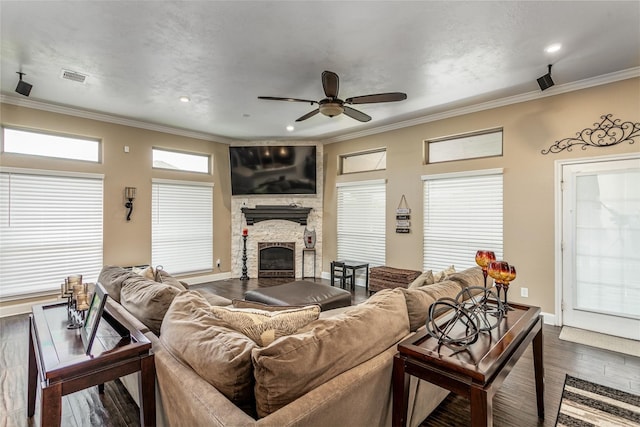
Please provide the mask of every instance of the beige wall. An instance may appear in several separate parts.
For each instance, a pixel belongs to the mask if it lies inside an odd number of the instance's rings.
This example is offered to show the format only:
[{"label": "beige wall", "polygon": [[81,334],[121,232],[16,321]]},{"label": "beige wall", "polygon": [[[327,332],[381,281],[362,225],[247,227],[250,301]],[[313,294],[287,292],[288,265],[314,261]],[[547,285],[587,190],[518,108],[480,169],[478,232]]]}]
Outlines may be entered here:
[{"label": "beige wall", "polygon": [[[323,270],[328,272],[330,261],[336,257],[336,182],[341,182],[383,178],[387,180],[387,220],[386,264],[395,267],[422,270],[422,175],[496,168],[504,168],[504,258],[518,267],[518,277],[513,283],[509,295],[513,300],[541,306],[544,312],[554,314],[554,163],[559,160],[640,152],[640,141],[633,144],[625,143],[605,148],[574,149],[570,152],[542,155],[541,151],[560,139],[574,136],[579,131],[600,121],[600,115],[609,114],[623,121],[640,122],[640,78],[610,84],[429,123],[361,138],[325,145],[324,244]],[[428,165],[423,164],[423,140],[502,126],[504,133],[503,157],[479,159]],[[383,171],[337,176],[337,157],[342,154],[375,148],[387,147],[387,169]],[[412,212],[412,229],[410,234],[395,234],[395,211],[404,193]],[[520,298],[520,287],[529,287],[529,299]]]},{"label": "beige wall", "polygon": [[[2,166],[98,173],[104,174],[104,264],[129,265],[147,264],[151,262],[151,190],[152,178],[214,182],[213,215],[214,245],[213,254],[214,260],[221,258],[221,271],[230,271],[230,180],[227,144],[220,143],[71,116],[5,104],[1,104],[0,117],[2,125],[95,138],[102,140],[102,162],[98,164],[87,162],[69,161],[1,153],[0,162]],[[213,175],[152,169],[152,147],[164,148],[213,155]],[[134,202],[134,209],[130,222],[126,221],[123,191],[125,186],[137,187],[137,197]],[[124,146],[129,146],[129,153],[124,153]]]}]

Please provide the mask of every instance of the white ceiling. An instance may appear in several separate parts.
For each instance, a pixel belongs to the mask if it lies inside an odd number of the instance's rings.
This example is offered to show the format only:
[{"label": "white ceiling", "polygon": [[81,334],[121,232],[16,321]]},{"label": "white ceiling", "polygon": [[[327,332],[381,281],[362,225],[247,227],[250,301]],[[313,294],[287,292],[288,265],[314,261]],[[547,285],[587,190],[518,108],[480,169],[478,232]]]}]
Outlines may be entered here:
[{"label": "white ceiling", "polygon": [[[20,70],[26,73],[24,80],[34,85],[29,100],[105,114],[232,139],[330,139],[506,97],[540,92],[535,79],[546,73],[548,63],[554,64],[552,74],[557,86],[547,90],[544,95],[572,83],[625,70],[636,73],[640,64],[640,1],[548,1],[459,2],[274,1],[0,1],[1,34],[1,89],[4,101],[25,98],[14,92]],[[257,100],[260,95],[320,100],[324,97],[320,77],[325,69],[340,75],[340,98],[395,91],[408,93],[407,101],[354,106],[374,118],[366,125],[343,115],[331,119],[320,114],[297,124],[295,119],[317,107],[302,103]],[[89,75],[84,85],[60,78],[63,68]],[[544,53],[545,46],[558,42],[564,47],[555,54]],[[191,98],[190,104],[178,101],[183,94]],[[285,125],[295,124],[295,132],[286,132]]]}]

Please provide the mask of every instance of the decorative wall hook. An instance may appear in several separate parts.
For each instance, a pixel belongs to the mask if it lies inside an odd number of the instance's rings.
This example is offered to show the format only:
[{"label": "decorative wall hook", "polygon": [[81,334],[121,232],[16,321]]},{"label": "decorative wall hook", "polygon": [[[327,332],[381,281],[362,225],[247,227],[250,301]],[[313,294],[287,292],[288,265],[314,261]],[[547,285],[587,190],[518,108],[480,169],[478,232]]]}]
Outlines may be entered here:
[{"label": "decorative wall hook", "polygon": [[632,144],[636,143],[636,138],[640,138],[640,122],[634,123],[630,121],[622,122],[618,119],[612,119],[612,114],[609,114],[601,116],[602,121],[599,123],[594,123],[594,128],[586,128],[576,134],[576,138],[567,138],[557,141],[547,149],[540,152],[543,154],[558,153],[564,150],[571,151],[573,146],[580,146],[584,151],[588,147],[604,147],[613,146],[625,142]]},{"label": "decorative wall hook", "polygon": [[127,201],[124,206],[128,209],[128,214],[127,212],[126,220],[129,221],[133,210],[133,200],[135,199],[136,195],[136,188],[134,187],[125,187],[124,194],[125,194],[125,198]]}]

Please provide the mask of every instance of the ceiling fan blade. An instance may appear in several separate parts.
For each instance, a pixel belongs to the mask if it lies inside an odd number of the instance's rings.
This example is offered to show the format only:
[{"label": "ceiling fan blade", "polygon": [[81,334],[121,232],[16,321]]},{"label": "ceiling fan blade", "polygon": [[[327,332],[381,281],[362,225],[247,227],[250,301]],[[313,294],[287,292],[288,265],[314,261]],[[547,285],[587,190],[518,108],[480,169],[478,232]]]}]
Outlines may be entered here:
[{"label": "ceiling fan blade", "polygon": [[363,122],[367,122],[371,120],[371,117],[366,114],[362,112],[347,106],[343,106],[344,110],[344,114],[356,120]]},{"label": "ceiling fan blade", "polygon": [[282,101],[299,102],[303,102],[313,104],[317,104],[317,101],[311,100],[302,99],[294,98],[273,97],[267,96],[259,96],[258,99],[269,100]]},{"label": "ceiling fan blade", "polygon": [[325,95],[329,98],[337,98],[338,94],[339,86],[339,78],[337,74],[330,71],[324,71],[322,74],[322,83]]},{"label": "ceiling fan blade", "polygon": [[297,119],[296,118],[296,122],[304,121],[305,120],[319,113],[319,109],[316,109],[304,115]]},{"label": "ceiling fan blade", "polygon": [[356,104],[375,103],[388,102],[401,101],[407,99],[407,95],[405,93],[397,92],[392,92],[390,93],[384,93],[361,96],[349,98],[345,99],[345,103],[350,104]]}]

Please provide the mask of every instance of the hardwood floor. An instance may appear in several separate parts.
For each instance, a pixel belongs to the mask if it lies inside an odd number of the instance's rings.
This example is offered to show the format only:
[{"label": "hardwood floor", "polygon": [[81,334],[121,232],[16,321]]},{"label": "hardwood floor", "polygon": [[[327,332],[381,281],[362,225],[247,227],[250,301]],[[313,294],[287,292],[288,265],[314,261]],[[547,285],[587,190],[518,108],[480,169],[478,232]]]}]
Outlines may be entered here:
[{"label": "hardwood floor", "polygon": [[[493,401],[494,426],[554,426],[566,373],[567,374],[640,395],[640,358],[564,341],[558,339],[560,328],[544,325],[545,388],[545,421],[538,421],[536,413],[532,353],[529,349],[521,358],[503,384]],[[39,413],[30,421],[26,416],[26,394],[28,327],[28,315],[20,315],[0,319],[0,427],[15,427],[39,425]],[[99,395],[96,387],[65,396],[63,400],[63,426],[134,426],[139,424],[138,408],[118,380],[105,384],[105,394]],[[421,426],[467,426],[470,421],[469,403],[466,399],[451,394]],[[192,286],[192,288],[231,298],[241,298],[246,290],[277,284],[282,280],[252,279],[246,282],[234,279]],[[359,287],[351,296],[354,304],[364,301],[367,297],[363,288]],[[316,280],[328,284],[327,280]]]}]

